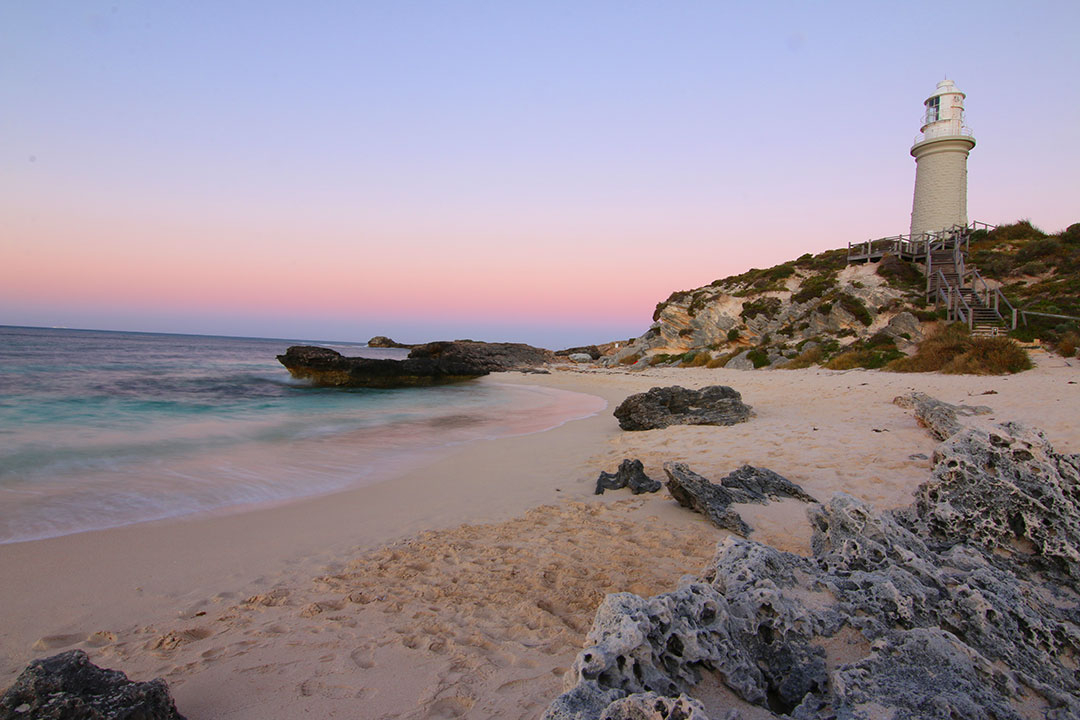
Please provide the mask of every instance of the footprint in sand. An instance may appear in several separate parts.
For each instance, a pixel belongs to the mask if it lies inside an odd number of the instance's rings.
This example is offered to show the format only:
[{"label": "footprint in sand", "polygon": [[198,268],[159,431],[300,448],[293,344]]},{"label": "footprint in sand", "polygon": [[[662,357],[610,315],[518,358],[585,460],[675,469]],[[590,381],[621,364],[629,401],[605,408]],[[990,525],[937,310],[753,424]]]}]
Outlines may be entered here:
[{"label": "footprint in sand", "polygon": [[425,717],[432,718],[456,718],[464,716],[472,707],[475,703],[474,699],[459,695],[445,698],[441,698],[433,702],[429,707]]},{"label": "footprint in sand", "polygon": [[358,649],[350,653],[350,657],[357,666],[362,669],[369,669],[375,666],[374,660],[370,651],[365,649]]},{"label": "footprint in sand", "polygon": [[87,636],[83,634],[59,634],[41,637],[33,643],[32,649],[37,650],[50,650],[69,646],[83,641]]},{"label": "footprint in sand", "polygon": [[153,650],[172,650],[182,645],[205,639],[213,635],[212,631],[206,628],[198,627],[180,631],[170,631],[156,638],[149,643],[147,648]]},{"label": "footprint in sand", "polygon": [[97,648],[116,643],[119,637],[114,633],[107,631],[97,631],[87,636],[84,641],[87,646]]}]

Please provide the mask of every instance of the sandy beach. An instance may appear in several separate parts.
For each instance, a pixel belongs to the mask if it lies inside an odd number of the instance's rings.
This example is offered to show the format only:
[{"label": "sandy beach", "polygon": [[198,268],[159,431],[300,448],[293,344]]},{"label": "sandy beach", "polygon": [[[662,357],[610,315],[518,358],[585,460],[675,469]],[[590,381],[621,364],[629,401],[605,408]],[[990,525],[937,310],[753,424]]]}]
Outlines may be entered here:
[{"label": "sandy beach", "polygon": [[[182,714],[191,720],[320,717],[407,718],[537,717],[556,695],[604,594],[623,591],[649,595],[672,589],[683,574],[697,572],[726,533],[678,506],[665,491],[633,497],[627,489],[594,496],[595,477],[627,458],[640,458],[649,476],[662,480],[665,461],[680,461],[713,480],[746,463],[775,470],[822,501],[844,491],[884,509],[909,504],[912,491],[926,479],[935,442],[893,398],[915,389],[954,404],[987,405],[994,411],[977,422],[1016,420],[1042,429],[1059,452],[1080,452],[1080,369],[1077,362],[1035,351],[1036,369],[1016,376],[992,377],[825,370],[765,371],[653,368],[637,372],[564,366],[546,375],[502,373],[477,381],[550,386],[596,396],[608,402],[606,410],[542,433],[484,441],[454,448],[382,484],[246,512],[193,517],[0,546],[0,687],[7,687],[29,660],[74,648],[84,648],[96,664],[122,670],[134,679],[166,678]],[[718,384],[734,386],[757,414],[750,422],[729,427],[680,426],[645,432],[622,432],[610,412],[628,394],[673,384],[694,388]],[[805,555],[810,535],[803,502],[791,501],[737,507],[758,541]]]}]

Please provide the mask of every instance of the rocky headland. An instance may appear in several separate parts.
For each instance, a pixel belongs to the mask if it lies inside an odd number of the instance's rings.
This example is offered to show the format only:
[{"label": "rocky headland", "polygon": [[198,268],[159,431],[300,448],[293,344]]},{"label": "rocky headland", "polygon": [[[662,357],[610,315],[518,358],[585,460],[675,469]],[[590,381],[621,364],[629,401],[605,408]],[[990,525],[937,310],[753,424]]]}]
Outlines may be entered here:
[{"label": "rocky headland", "polygon": [[[852,367],[880,368],[914,353],[919,342],[933,333],[947,316],[926,294],[925,265],[888,255],[876,262],[848,265],[846,249],[837,249],[720,279],[701,287],[674,292],[656,306],[651,327],[639,337],[604,355],[603,364],[642,367],[658,365],[725,367],[734,369],[791,368],[824,365],[840,369]],[[967,265],[978,268],[987,286],[1001,290],[1014,308],[1053,315],[1022,315],[1020,326],[1009,334],[1022,342],[1042,337],[1066,356],[1076,356],[1079,339],[1075,322],[1062,324],[1062,313],[1080,317],[1077,271],[1080,267],[1080,223],[1050,236],[1025,221],[971,233]]]}]

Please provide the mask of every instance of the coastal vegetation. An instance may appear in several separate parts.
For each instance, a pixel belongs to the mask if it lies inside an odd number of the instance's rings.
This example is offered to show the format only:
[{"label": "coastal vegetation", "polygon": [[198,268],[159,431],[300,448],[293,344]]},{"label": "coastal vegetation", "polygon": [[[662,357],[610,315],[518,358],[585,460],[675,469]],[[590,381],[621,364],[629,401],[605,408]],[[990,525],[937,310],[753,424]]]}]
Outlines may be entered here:
[{"label": "coastal vegetation", "polygon": [[945,327],[946,309],[928,301],[924,266],[888,254],[878,262],[849,266],[846,248],[811,254],[770,267],[718,279],[703,287],[674,292],[656,306],[651,329],[618,353],[614,362],[625,364],[794,369],[819,365],[832,369],[866,368],[905,372],[1009,373],[1031,367],[1024,351],[1013,340],[1026,343],[1037,340],[1064,356],[1075,356],[1080,340],[1080,222],[1052,235],[1025,220],[971,233],[967,266],[976,268],[991,288],[999,288],[1009,305],[1017,310],[1017,329],[1002,328],[1002,337],[971,337],[966,328]]}]

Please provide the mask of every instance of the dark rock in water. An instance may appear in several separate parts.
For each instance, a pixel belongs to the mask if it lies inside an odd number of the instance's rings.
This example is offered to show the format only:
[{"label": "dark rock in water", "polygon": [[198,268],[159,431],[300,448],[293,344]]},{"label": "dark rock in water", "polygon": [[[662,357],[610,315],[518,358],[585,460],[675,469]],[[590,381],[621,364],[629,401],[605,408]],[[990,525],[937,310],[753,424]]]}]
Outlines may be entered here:
[{"label": "dark rock in water", "polygon": [[550,351],[519,344],[455,341],[430,343],[413,347],[407,358],[403,360],[346,357],[331,349],[313,346],[293,346],[277,358],[294,377],[311,380],[319,385],[330,386],[386,388],[433,385],[473,379],[495,371],[534,367],[550,359]]},{"label": "dark rock in water", "polygon": [[84,651],[75,650],[31,662],[0,699],[0,720],[185,720],[177,711],[165,681],[159,678],[146,682],[132,682],[120,671],[99,668],[90,662]]},{"label": "dark rock in water", "polygon": [[655,387],[646,392],[629,396],[613,412],[623,430],[646,430],[663,428],[673,425],[730,425],[746,421],[753,416],[752,408],[742,403],[740,393],[727,386],[709,386],[697,391],[677,386]]},{"label": "dark rock in water", "polygon": [[954,405],[940,401],[921,392],[914,392],[894,398],[894,404],[912,410],[919,425],[926,428],[937,440],[945,440],[961,430],[963,426],[958,420],[958,416],[982,415],[992,413],[992,409],[986,406],[972,406]]},{"label": "dark rock in water", "polygon": [[664,470],[668,477],[667,487],[673,497],[680,505],[704,514],[716,525],[745,537],[753,531],[729,505],[737,503],[749,503],[766,504],[770,498],[788,497],[812,503],[817,501],[796,484],[768,469],[744,465],[723,478],[718,485],[692,471],[683,463],[670,462],[664,464]]},{"label": "dark rock in water", "polygon": [[[618,700],[652,692],[690,702],[686,694],[697,682],[721,682],[741,700],[758,706],[754,715],[801,720],[900,718],[907,720],[1017,720],[1034,717],[1056,720],[1080,717],[1080,678],[1073,658],[1080,657],[1080,604],[1075,563],[1080,557],[1080,456],[1057,454],[1039,432],[1007,422],[990,431],[964,428],[935,452],[933,475],[911,507],[878,513],[866,503],[841,493],[824,505],[811,505],[812,557],[806,558],[733,536],[724,539],[700,576],[683,580],[676,591],[645,599],[625,592],[608,596],[599,608],[586,644],[565,680],[570,690],[548,708],[544,720],[589,720],[602,717]],[[848,647],[849,660],[827,663],[823,645]]]},{"label": "dark rock in water", "polygon": [[648,492],[652,493],[657,491],[662,487],[661,483],[648,477],[645,473],[641,461],[636,459],[623,459],[616,473],[601,472],[596,484],[595,495],[603,494],[604,490],[614,490],[629,487],[634,495]]},{"label": "dark rock in water", "polygon": [[407,349],[411,349],[418,346],[415,344],[406,344],[400,343],[386,336],[374,336],[367,343],[368,347],[375,348],[386,348]]}]

